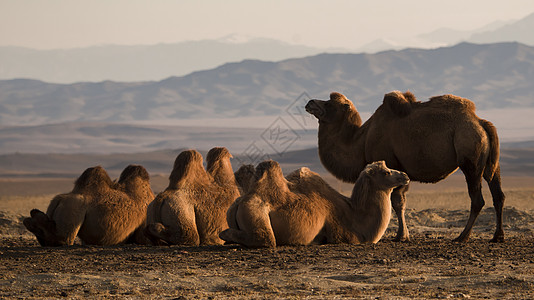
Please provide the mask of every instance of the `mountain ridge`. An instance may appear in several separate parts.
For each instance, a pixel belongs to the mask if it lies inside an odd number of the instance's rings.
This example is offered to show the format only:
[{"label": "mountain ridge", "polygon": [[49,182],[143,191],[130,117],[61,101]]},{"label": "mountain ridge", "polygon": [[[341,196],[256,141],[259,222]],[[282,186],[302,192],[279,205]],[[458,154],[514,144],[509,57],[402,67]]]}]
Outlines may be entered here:
[{"label": "mountain ridge", "polygon": [[371,54],[324,54],[275,62],[247,60],[237,63],[228,63],[211,70],[198,71],[182,77],[172,77],[159,81],[131,82],[126,83],[109,81],[66,84],[58,84],[26,79],[0,80],[0,125],[34,125],[54,123],[88,121],[120,122],[206,118],[230,118],[248,116],[276,116],[283,112],[304,94],[314,98],[326,98],[332,90],[346,94],[361,112],[373,112],[381,102],[384,94],[393,90],[410,90],[421,100],[440,94],[452,94],[471,99],[479,109],[534,107],[534,47],[517,43],[479,44],[463,43],[450,47],[444,47],[430,50],[418,49],[392,50]]},{"label": "mountain ridge", "polygon": [[0,79],[27,78],[57,83],[98,82],[107,80],[124,82],[159,81],[172,76],[184,76],[198,70],[209,70],[230,62],[238,62],[248,58],[267,61],[278,61],[290,58],[310,56],[322,53],[373,53],[390,49],[399,50],[412,47],[426,49],[451,46],[463,41],[481,43],[492,43],[512,41],[534,46],[534,14],[530,14],[519,20],[511,21],[496,21],[474,30],[457,30],[449,28],[441,28],[412,37],[383,37],[351,49],[320,47],[293,44],[274,39],[231,35],[213,40],[205,40],[187,41],[169,44],[165,43],[149,45],[100,45],[80,48],[40,50],[13,46],[0,47]]}]

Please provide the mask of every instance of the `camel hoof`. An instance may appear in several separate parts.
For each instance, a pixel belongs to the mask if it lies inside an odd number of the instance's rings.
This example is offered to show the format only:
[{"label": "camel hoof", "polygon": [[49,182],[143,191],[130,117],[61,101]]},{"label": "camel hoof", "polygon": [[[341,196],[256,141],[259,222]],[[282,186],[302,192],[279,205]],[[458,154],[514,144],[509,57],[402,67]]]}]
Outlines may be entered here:
[{"label": "camel hoof", "polygon": [[458,237],[452,240],[454,242],[461,243],[465,243],[470,239],[467,237],[460,237],[462,236]]},{"label": "camel hoof", "polygon": [[493,237],[490,241],[490,242],[495,243],[503,243],[504,241],[504,236],[497,236]]},{"label": "camel hoof", "polygon": [[392,240],[395,242],[410,242],[410,238],[408,237],[396,237]]}]

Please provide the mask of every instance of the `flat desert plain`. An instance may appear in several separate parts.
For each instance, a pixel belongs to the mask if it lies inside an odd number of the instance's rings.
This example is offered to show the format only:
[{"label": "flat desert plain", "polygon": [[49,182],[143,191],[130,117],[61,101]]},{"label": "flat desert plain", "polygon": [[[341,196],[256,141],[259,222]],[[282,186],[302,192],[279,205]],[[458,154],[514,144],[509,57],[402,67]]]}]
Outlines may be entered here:
[{"label": "flat desert plain", "polygon": [[[345,245],[284,246],[273,249],[249,249],[234,245],[202,247],[123,245],[107,247],[77,245],[70,247],[51,248],[39,246],[34,237],[26,231],[20,220],[33,208],[45,209],[53,195],[70,191],[75,178],[0,178],[0,299],[68,298],[121,299],[333,299],[415,299],[445,298],[534,299],[534,177],[503,177],[503,187],[507,197],[504,218],[506,238],[505,243],[489,243],[494,230],[494,212],[486,184],[484,188],[486,205],[476,223],[471,240],[465,244],[450,241],[463,229],[468,216],[469,202],[463,177],[456,174],[437,184],[412,184],[408,197],[407,220],[412,237],[409,242],[392,242],[397,226],[394,216],[386,235],[377,244]],[[152,176],[152,185],[155,192],[163,190],[168,182],[165,176]],[[335,188],[345,193],[350,192],[350,186],[327,178]]]}]

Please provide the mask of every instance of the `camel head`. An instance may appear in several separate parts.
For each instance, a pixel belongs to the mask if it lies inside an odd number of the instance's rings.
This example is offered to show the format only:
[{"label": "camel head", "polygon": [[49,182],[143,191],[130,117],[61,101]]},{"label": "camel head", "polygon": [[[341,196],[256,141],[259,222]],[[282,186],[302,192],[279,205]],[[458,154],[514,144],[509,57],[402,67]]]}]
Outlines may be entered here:
[{"label": "camel head", "polygon": [[95,167],[87,168],[80,176],[75,182],[73,190],[74,193],[81,193],[85,191],[95,190],[99,190],[101,188],[105,188],[113,186],[113,183],[107,172],[100,165]]},{"label": "camel head", "polygon": [[410,180],[407,174],[403,172],[391,169],[387,167],[384,161],[378,161],[367,165],[363,171],[361,172],[361,176],[365,176],[369,178],[377,188],[389,189],[408,184]]},{"label": "camel head", "polygon": [[352,122],[356,123],[356,125],[361,125],[361,120],[359,115],[352,102],[343,95],[336,92],[330,93],[330,100],[326,100],[328,101],[314,99],[309,101],[305,107],[306,111],[316,117],[320,123],[332,123],[340,121],[345,121],[348,119]]}]

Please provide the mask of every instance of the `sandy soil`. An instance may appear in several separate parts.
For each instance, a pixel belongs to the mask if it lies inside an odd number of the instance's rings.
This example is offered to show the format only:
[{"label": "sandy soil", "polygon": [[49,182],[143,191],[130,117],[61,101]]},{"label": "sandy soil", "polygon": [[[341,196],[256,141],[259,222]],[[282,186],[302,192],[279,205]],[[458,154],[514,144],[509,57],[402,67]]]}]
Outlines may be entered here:
[{"label": "sandy soil", "polygon": [[[534,299],[534,188],[526,184],[515,186],[511,184],[505,191],[508,197],[505,212],[506,242],[498,244],[488,242],[494,230],[494,214],[491,206],[484,209],[475,226],[470,242],[459,244],[451,241],[463,228],[467,219],[469,205],[463,184],[459,179],[459,185],[414,187],[410,193],[411,205],[406,215],[413,240],[401,243],[391,242],[396,229],[396,219],[392,220],[385,237],[376,245],[334,245],[283,247],[272,249],[248,249],[235,245],[212,247],[163,247],[132,245],[101,247],[76,245],[71,247],[49,248],[40,247],[33,236],[29,234],[21,224],[21,219],[34,207],[45,209],[51,196],[15,191],[0,197],[0,299],[64,298],[171,299],[240,299],[244,298],[325,299],[345,298],[368,299],[410,299],[449,298]],[[45,182],[46,194],[51,183]]]}]

